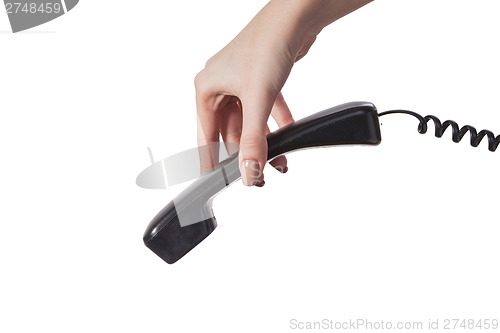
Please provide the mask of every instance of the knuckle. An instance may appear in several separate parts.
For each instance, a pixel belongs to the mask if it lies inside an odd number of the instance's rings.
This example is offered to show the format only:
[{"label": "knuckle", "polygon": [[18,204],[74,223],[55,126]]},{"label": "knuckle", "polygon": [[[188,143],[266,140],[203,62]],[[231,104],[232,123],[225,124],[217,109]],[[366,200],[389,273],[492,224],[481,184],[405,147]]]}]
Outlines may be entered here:
[{"label": "knuckle", "polygon": [[248,147],[262,147],[265,140],[265,136],[257,133],[251,132],[250,133],[246,132],[242,134],[241,135],[240,145]]},{"label": "knuckle", "polygon": [[213,64],[213,60],[214,56],[210,57],[205,63],[205,67],[209,67],[212,62]]},{"label": "knuckle", "polygon": [[202,80],[203,72],[202,70],[201,72],[200,72],[196,75],[194,79],[194,83],[196,90],[200,90],[199,89],[201,86],[203,79]]}]

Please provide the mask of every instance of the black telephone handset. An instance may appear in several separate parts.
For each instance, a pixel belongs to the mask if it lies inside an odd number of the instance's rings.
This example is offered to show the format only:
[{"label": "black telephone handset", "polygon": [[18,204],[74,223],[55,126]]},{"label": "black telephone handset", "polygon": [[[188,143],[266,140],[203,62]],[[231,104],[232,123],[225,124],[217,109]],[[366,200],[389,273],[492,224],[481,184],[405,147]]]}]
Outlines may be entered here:
[{"label": "black telephone handset", "polygon": [[[212,201],[216,194],[233,182],[240,178],[237,152],[222,162],[213,170],[197,179],[161,211],[156,216],[150,223],[146,230],[143,238],[145,245],[168,263],[174,263],[207,237],[216,228],[216,220],[211,209]],[[362,102],[353,102],[334,107],[317,113],[283,127],[267,136],[268,146],[268,161],[280,155],[299,149],[334,145],[361,144],[375,145],[381,143],[381,137],[377,111],[373,104]]]},{"label": "black telephone handset", "polygon": [[[494,134],[487,130],[483,130],[478,133],[472,126],[467,125],[459,129],[457,124],[452,121],[445,121],[442,125],[439,119],[433,116],[423,117],[411,111],[403,110],[396,110],[388,111],[378,114],[374,104],[366,102],[351,102],[322,111],[283,127],[267,136],[268,148],[268,160],[289,152],[300,149],[338,145],[378,145],[381,141],[379,117],[387,114],[400,113],[408,114],[418,118],[419,122],[418,132],[423,133],[427,132],[427,122],[432,119],[435,125],[435,135],[441,137],[446,129],[451,125],[453,133],[453,141],[458,142],[470,131],[471,145],[477,146],[486,135],[488,138],[490,151],[495,151],[500,142],[500,135],[495,138]],[[216,220],[212,210],[212,200],[219,192],[240,178],[238,159],[238,153],[230,156],[211,171],[203,175],[196,180],[161,210],[148,225],[143,237],[144,244],[165,261],[171,264],[177,261],[207,237],[216,227]]]}]

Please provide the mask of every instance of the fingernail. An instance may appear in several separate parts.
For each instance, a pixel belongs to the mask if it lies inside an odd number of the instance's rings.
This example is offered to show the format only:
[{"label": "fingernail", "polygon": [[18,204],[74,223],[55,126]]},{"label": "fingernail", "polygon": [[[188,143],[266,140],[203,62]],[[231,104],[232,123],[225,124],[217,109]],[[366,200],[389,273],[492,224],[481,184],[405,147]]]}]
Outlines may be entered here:
[{"label": "fingernail", "polygon": [[281,168],[280,172],[284,174],[285,173],[288,171],[288,166],[283,167],[285,168]]},{"label": "fingernail", "polygon": [[258,185],[256,184],[259,183],[260,171],[259,163],[257,161],[253,160],[245,160],[242,162],[243,168],[242,179],[244,184],[248,186]]},{"label": "fingernail", "polygon": [[256,183],[255,186],[259,187],[263,187],[265,185],[265,181],[263,180],[261,181]]}]

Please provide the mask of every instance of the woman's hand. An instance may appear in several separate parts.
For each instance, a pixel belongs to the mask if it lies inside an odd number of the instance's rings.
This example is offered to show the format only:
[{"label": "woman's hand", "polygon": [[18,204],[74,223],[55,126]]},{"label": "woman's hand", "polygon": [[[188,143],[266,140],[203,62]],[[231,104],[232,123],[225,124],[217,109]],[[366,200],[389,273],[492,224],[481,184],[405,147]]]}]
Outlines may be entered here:
[{"label": "woman's hand", "polygon": [[[267,159],[267,146],[266,135],[269,131],[267,123],[270,114],[280,128],[294,121],[291,113],[280,92],[291,71],[293,64],[306,54],[324,25],[329,23],[329,17],[321,13],[329,8],[339,14],[339,3],[350,1],[316,0],[271,0],[227,46],[207,61],[205,68],[197,75],[195,81],[198,118],[198,145],[212,147],[210,154],[202,158],[202,172],[211,169],[217,161],[218,151],[212,143],[218,143],[220,132],[230,154],[234,144],[239,146],[239,162],[243,183],[250,186],[255,185],[260,186],[264,184],[263,170]],[[270,163],[281,172],[287,171],[287,160],[283,155]]]}]

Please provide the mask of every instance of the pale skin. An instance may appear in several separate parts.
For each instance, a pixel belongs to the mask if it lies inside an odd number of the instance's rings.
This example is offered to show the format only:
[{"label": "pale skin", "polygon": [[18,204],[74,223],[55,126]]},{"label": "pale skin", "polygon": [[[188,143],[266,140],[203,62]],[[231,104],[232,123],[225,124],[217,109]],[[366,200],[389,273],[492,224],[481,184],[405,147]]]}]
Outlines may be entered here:
[{"label": "pale skin", "polygon": [[[206,66],[195,78],[196,98],[198,117],[198,145],[202,146],[212,142],[218,142],[220,133],[229,150],[234,149],[234,144],[239,146],[239,164],[243,183],[248,186],[264,186],[263,170],[267,160],[267,149],[266,134],[270,132],[267,124],[271,115],[280,128],[294,121],[281,92],[295,62],[305,56],[323,28],[342,17],[372,1],[362,0],[271,0],[229,44],[207,61]],[[283,173],[287,171],[287,159],[283,155],[269,163]],[[216,161],[208,156],[202,156],[202,171],[210,169]],[[212,151],[212,156],[218,155]]]}]

